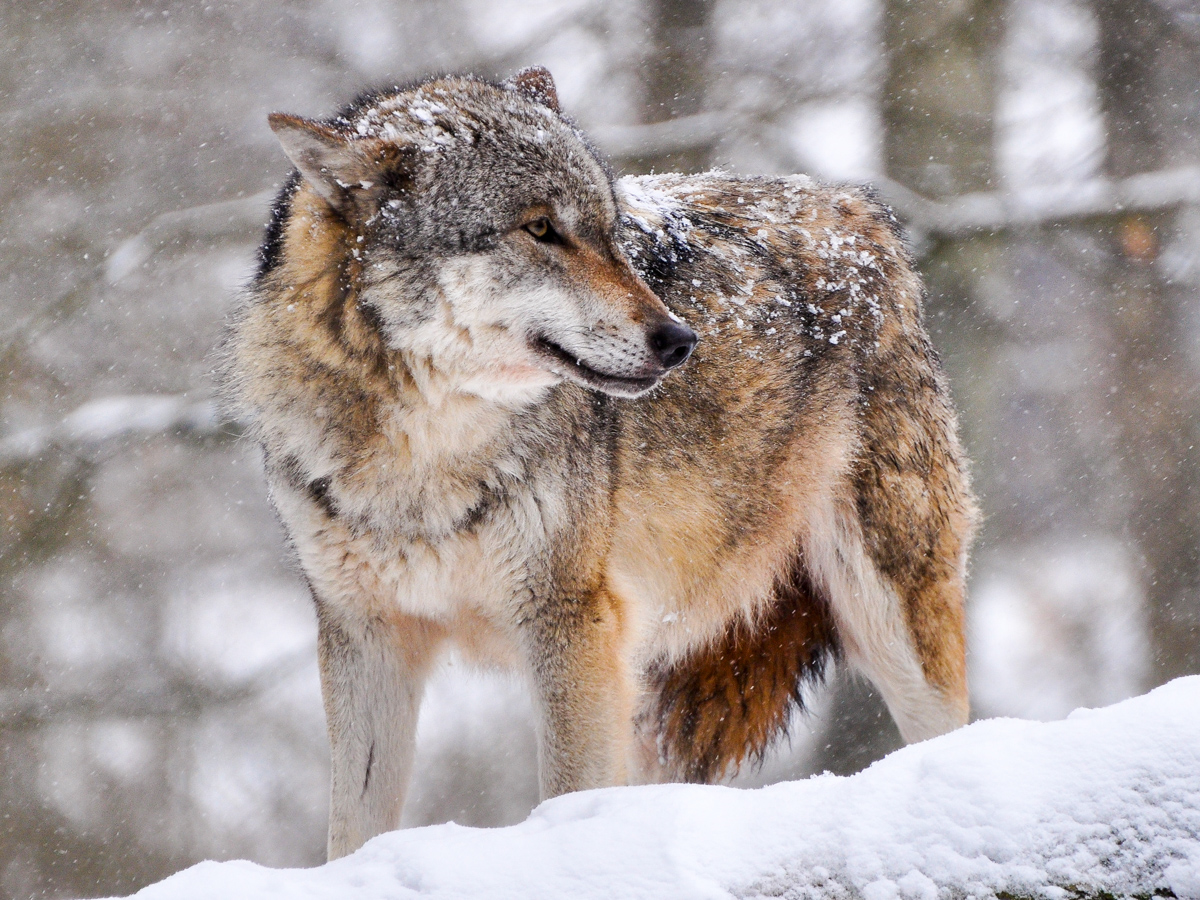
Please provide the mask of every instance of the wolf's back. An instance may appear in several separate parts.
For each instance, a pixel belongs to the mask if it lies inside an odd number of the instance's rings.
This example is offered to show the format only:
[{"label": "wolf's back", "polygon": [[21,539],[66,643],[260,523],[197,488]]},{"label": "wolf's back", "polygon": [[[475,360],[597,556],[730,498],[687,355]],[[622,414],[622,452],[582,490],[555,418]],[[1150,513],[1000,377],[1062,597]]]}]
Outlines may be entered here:
[{"label": "wolf's back", "polygon": [[[947,393],[923,327],[922,290],[892,213],[860,189],[822,185],[806,178],[741,178],[712,174],[625,179],[625,248],[641,275],[677,314],[695,324],[702,337],[684,377],[670,380],[628,415],[624,459],[637,461],[623,474],[631,498],[657,493],[657,504],[705,510],[707,521],[686,548],[699,605],[739,590],[739,584],[713,589],[740,546],[772,547],[769,584],[746,577],[742,608],[712,616],[712,626],[693,620],[688,639],[661,641],[666,650],[650,667],[651,700],[642,711],[641,727],[651,731],[670,777],[707,782],[762,754],[802,702],[805,685],[822,679],[830,660],[842,654],[849,623],[831,607],[822,555],[844,544],[849,530],[902,605],[930,681],[966,701],[961,605],[937,592],[961,590],[962,567],[976,514]],[[626,517],[669,519],[633,505]],[[828,504],[834,511],[824,521],[813,510]],[[648,528],[631,545],[653,540]],[[677,515],[674,530],[688,527]]]}]

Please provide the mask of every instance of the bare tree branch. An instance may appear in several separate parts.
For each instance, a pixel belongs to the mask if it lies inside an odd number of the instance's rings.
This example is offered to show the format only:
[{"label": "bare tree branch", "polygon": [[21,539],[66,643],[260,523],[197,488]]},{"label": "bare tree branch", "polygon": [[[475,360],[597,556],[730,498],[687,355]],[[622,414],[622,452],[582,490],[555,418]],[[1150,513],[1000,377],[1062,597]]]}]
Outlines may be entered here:
[{"label": "bare tree branch", "polygon": [[1190,166],[1141,174],[1118,180],[1100,178],[1077,184],[1051,185],[1010,192],[982,192],[968,194],[942,201],[930,200],[889,179],[877,179],[876,184],[882,197],[917,230],[931,237],[958,237],[977,232],[992,232],[1040,226],[1076,219],[1159,210],[1182,204],[1200,203],[1200,167]]},{"label": "bare tree branch", "polygon": [[274,194],[272,189],[245,197],[166,212],[155,217],[137,234],[122,242],[105,262],[105,276],[110,284],[115,284],[146,262],[156,250],[173,241],[186,237],[209,239],[231,235],[255,235],[265,227],[270,202]]},{"label": "bare tree branch", "polygon": [[648,124],[602,126],[591,129],[591,136],[606,153],[618,158],[661,156],[709,145],[729,132],[735,120],[730,115],[720,112],[704,112]]},{"label": "bare tree branch", "polygon": [[23,431],[0,440],[0,467],[27,464],[35,461],[47,452],[55,449],[71,453],[87,452],[124,436],[177,433],[206,436],[222,433],[237,434],[236,426],[222,418],[212,400],[194,401],[182,395],[128,395],[97,398],[82,405],[56,425]]},{"label": "bare tree branch", "polygon": [[66,721],[89,721],[101,719],[150,719],[183,718],[209,712],[217,708],[247,702],[289,678],[311,663],[315,658],[311,648],[307,647],[302,651],[291,654],[238,683],[222,685],[205,684],[194,672],[171,671],[156,679],[148,679],[140,668],[130,679],[112,678],[119,686],[107,692],[57,692],[40,689],[8,690],[0,692],[0,730],[28,729]]}]

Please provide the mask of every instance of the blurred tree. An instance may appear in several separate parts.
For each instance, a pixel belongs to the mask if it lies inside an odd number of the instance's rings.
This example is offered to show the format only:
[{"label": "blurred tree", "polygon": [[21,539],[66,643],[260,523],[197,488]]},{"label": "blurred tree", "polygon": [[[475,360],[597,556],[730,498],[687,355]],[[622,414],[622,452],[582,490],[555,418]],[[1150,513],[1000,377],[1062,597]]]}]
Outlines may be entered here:
[{"label": "blurred tree", "polygon": [[[1129,494],[1127,531],[1140,550],[1151,645],[1150,686],[1200,670],[1200,461],[1194,423],[1200,410],[1195,370],[1189,359],[1186,304],[1194,303],[1194,285],[1173,283],[1164,270],[1161,251],[1167,242],[1190,239],[1175,226],[1179,211],[1170,209],[1150,215],[1119,215],[1098,223],[1107,245],[1106,272],[1111,289],[1106,318],[1111,342],[1112,411],[1117,420],[1120,459]],[[1185,117],[1197,114],[1195,98],[1200,91],[1200,59],[1194,40],[1182,34],[1168,4],[1154,0],[1098,0],[1093,5],[1099,26],[1098,84],[1107,133],[1105,171],[1116,179],[1158,169],[1169,162]]]},{"label": "blurred tree", "polygon": [[992,184],[997,55],[1004,4],[999,0],[889,0],[884,5],[884,37],[887,65],[882,101],[885,129],[884,140],[887,174],[916,192],[935,197],[988,188]]},{"label": "blurred tree", "polygon": [[[643,122],[652,123],[695,115],[703,110],[710,75],[707,65],[712,43],[711,25],[715,0],[650,0],[646,7],[650,39],[642,72],[644,99]],[[639,172],[662,171],[701,172],[709,166],[713,140],[663,152],[653,152],[627,161],[627,170]]]}]

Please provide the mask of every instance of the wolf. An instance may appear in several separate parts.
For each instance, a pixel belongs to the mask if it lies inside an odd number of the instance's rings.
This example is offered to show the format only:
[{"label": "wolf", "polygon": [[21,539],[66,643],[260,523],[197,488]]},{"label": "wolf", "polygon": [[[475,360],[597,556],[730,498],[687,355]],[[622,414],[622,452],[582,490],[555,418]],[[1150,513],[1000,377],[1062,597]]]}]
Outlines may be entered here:
[{"label": "wolf", "polygon": [[960,727],[968,718],[963,629],[964,576],[976,515],[950,398],[922,320],[923,291],[893,214],[866,191],[807,179],[667,174],[619,179],[560,107],[550,73],[533,67],[501,83],[454,75],[364,95],[325,121],[274,113],[268,120],[295,169],[275,203],[255,278],[229,328],[221,366],[228,400],[261,445],[269,491],[315,599],[320,674],[331,749],[330,859],[399,824],[424,682],[439,655],[452,646],[471,659],[520,672],[535,699],[541,796],[633,782],[717,780],[763,754],[832,660],[841,659],[875,683],[907,742]]}]

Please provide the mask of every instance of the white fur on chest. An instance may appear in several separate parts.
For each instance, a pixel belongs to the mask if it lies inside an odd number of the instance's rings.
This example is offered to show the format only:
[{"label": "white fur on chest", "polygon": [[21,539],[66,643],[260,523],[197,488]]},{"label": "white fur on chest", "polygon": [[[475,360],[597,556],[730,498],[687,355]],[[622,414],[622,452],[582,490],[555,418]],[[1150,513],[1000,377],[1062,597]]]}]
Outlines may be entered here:
[{"label": "white fur on chest", "polygon": [[334,480],[339,515],[380,535],[397,534],[436,540],[450,534],[488,500],[486,484],[505,478],[519,478],[523,474],[521,460],[508,445],[508,429],[515,411],[459,395],[445,400],[435,407],[397,408],[380,425],[380,434],[369,448],[358,448],[355,470],[346,478]]},{"label": "white fur on chest", "polygon": [[[444,397],[436,406],[398,407],[382,422],[374,443],[351,454],[346,447],[328,445],[302,459],[309,477],[330,477],[327,496],[333,515],[299,486],[278,482],[272,486],[275,504],[285,522],[306,574],[323,601],[363,615],[403,614],[444,621],[466,613],[504,620],[521,601],[529,576],[547,556],[548,537],[562,504],[536,498],[519,454],[505,440],[512,417],[521,411],[461,395]],[[500,482],[517,486],[498,497],[489,485]],[[351,471],[339,460],[355,459]]]},{"label": "white fur on chest", "polygon": [[512,619],[523,599],[527,573],[545,553],[545,532],[536,503],[511,502],[476,527],[431,538],[353,530],[336,519],[329,520],[313,501],[288,487],[276,495],[276,502],[292,536],[301,563],[318,597],[347,613],[362,616],[407,615],[446,623],[465,615],[480,616],[502,625]]}]

